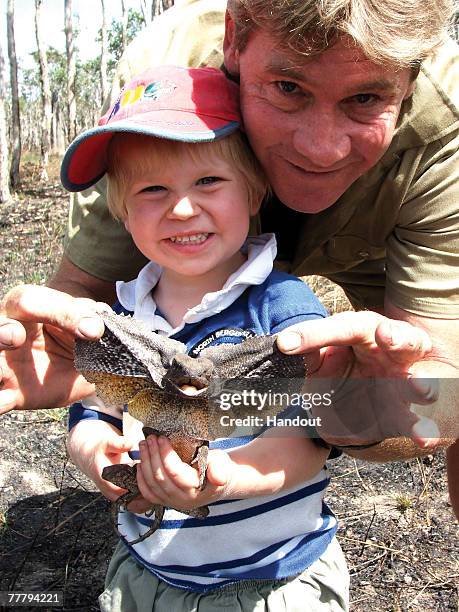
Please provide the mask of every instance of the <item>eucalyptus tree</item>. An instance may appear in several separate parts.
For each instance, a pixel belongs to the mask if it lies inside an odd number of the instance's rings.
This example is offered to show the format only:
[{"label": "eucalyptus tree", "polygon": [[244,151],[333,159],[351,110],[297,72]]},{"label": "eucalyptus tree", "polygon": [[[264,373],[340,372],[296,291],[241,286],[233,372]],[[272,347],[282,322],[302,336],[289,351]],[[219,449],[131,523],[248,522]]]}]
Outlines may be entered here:
[{"label": "eucalyptus tree", "polygon": [[75,138],[77,129],[76,120],[76,101],[75,88],[76,66],[76,57],[74,45],[72,11],[72,0],[65,0],[65,26],[66,48],[67,70],[66,88],[67,96],[67,124],[68,128],[67,137],[67,142],[71,141]]},{"label": "eucalyptus tree", "polygon": [[43,38],[42,19],[42,14],[41,12],[43,0],[35,0],[35,27],[39,64],[41,100],[41,128],[40,149],[41,155],[40,166],[40,177],[44,180],[48,180],[48,175],[47,171],[49,155],[51,146],[51,122],[52,118],[51,109],[51,93],[46,49]]},{"label": "eucalyptus tree", "polygon": [[7,35],[8,53],[10,69],[11,107],[11,129],[10,133],[11,147],[10,184],[13,189],[18,188],[20,181],[21,140],[21,130],[18,83],[18,69],[16,53],[14,27],[14,0],[8,0],[7,7]]},{"label": "eucalyptus tree", "polygon": [[7,126],[5,109],[6,91],[6,87],[4,71],[5,67],[3,51],[0,37],[0,204],[10,200],[11,196],[9,188],[9,162],[8,147]]},{"label": "eucalyptus tree", "polygon": [[100,0],[102,11],[101,42],[100,69],[101,95],[101,103],[102,105],[107,96],[108,92],[108,74],[107,76],[108,68],[108,41],[107,22],[105,6],[105,0]]}]

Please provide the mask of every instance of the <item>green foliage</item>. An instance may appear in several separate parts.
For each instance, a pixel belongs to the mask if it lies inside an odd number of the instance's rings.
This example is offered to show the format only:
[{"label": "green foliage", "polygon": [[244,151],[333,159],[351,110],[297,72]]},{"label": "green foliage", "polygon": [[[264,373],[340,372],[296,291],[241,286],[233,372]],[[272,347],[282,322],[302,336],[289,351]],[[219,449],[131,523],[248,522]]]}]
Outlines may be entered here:
[{"label": "green foliage", "polygon": [[398,511],[402,514],[406,513],[409,509],[413,507],[413,498],[407,494],[401,493],[395,496],[395,506]]},{"label": "green foliage", "polygon": [[[110,60],[116,64],[121,57],[122,49],[122,23],[113,19],[110,30],[108,32],[108,49],[111,56]],[[127,31],[127,44],[129,44],[135,37],[138,32],[144,27],[144,23],[142,15],[138,12],[131,8],[128,10]]]},{"label": "green foliage", "polygon": [[[76,120],[78,132],[93,126],[99,115],[101,104],[100,65],[101,60],[100,55],[83,62],[78,57],[78,48],[75,44],[76,61],[75,90],[77,105],[77,116]],[[34,150],[39,148],[40,133],[36,128],[41,112],[38,52],[31,53],[35,67],[22,71],[20,103],[23,144],[25,150]],[[65,135],[65,141],[68,142],[67,91],[67,61],[66,52],[61,52],[51,46],[47,50],[47,59],[52,101],[52,112],[58,123],[57,130]],[[122,22],[113,19],[108,34],[108,65],[107,75],[109,82],[113,77],[116,65],[122,53]],[[142,15],[132,8],[128,10],[127,33],[127,45],[144,26]],[[77,44],[79,28],[78,19],[74,21],[74,40]],[[101,35],[99,30],[98,40],[100,41]]]},{"label": "green foliage", "polygon": [[60,407],[62,408],[46,409],[42,410],[43,413],[46,419],[49,419],[53,421],[60,422],[66,418],[68,414],[68,409],[65,407]]}]

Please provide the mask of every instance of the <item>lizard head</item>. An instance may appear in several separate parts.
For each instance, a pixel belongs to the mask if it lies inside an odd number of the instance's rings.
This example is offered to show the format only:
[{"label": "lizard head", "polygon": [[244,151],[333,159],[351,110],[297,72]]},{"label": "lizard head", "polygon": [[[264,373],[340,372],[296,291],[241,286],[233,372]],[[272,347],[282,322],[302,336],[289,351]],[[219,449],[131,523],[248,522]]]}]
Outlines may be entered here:
[{"label": "lizard head", "polygon": [[208,359],[199,357],[193,358],[185,354],[177,354],[172,359],[163,380],[165,390],[168,390],[180,395],[185,395],[190,397],[197,396],[201,396],[207,391],[214,369],[214,365],[212,361]]}]

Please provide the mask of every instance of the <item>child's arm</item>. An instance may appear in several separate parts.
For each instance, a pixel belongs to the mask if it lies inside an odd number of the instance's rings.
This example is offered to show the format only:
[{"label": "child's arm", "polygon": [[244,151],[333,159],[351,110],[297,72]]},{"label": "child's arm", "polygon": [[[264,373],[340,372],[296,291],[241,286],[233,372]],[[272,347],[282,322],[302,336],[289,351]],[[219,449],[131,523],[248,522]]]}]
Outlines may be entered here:
[{"label": "child's arm", "polygon": [[70,430],[67,440],[67,447],[68,453],[73,463],[79,467],[82,472],[92,479],[101,492],[110,500],[114,500],[126,491],[101,478],[101,474],[104,467],[109,465],[132,462],[126,453],[131,449],[132,444],[127,442],[118,429],[106,421],[89,419],[80,421]]},{"label": "child's arm", "polygon": [[171,446],[167,438],[151,436],[140,444],[141,463],[137,471],[139,489],[144,498],[150,502],[180,509],[190,509],[220,500],[242,498],[273,494],[292,487],[313,477],[323,466],[329,454],[329,450],[316,446],[314,441],[299,434],[299,430],[294,428],[283,428],[281,438],[278,430],[271,430],[248,444],[226,453],[218,450],[209,451],[206,487],[201,492],[198,488],[198,475],[195,468],[182,462]]}]

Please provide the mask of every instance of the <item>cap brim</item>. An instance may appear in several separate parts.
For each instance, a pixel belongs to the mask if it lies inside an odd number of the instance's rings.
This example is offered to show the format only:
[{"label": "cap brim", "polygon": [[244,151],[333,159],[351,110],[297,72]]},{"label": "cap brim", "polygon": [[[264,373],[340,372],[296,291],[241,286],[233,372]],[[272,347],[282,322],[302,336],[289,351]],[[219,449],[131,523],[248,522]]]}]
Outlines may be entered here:
[{"label": "cap brim", "polygon": [[169,111],[167,122],[156,112],[143,115],[144,121],[130,119],[100,126],[87,131],[82,134],[74,140],[65,153],[61,167],[61,182],[66,189],[71,192],[82,191],[92,186],[100,180],[107,171],[107,151],[109,143],[114,134],[119,133],[138,134],[191,143],[210,142],[226,136],[240,128],[240,124],[237,120],[229,122],[216,117],[208,117],[202,118],[195,115],[191,116],[182,112],[179,120],[172,120]]}]

